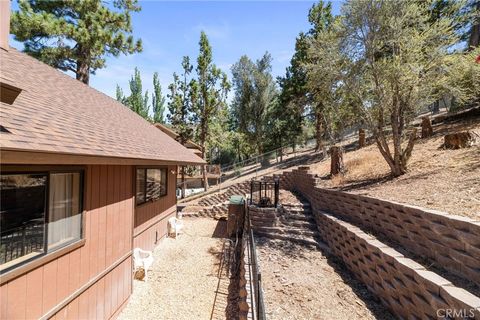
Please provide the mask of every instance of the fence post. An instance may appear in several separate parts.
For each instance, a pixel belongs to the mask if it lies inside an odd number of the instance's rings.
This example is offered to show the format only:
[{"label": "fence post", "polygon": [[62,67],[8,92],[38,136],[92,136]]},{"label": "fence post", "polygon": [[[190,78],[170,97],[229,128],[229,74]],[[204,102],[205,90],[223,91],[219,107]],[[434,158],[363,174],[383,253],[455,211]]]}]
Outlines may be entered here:
[{"label": "fence post", "polygon": [[254,182],[255,181],[251,180],[250,187],[250,204],[252,204],[253,194],[253,188]]}]

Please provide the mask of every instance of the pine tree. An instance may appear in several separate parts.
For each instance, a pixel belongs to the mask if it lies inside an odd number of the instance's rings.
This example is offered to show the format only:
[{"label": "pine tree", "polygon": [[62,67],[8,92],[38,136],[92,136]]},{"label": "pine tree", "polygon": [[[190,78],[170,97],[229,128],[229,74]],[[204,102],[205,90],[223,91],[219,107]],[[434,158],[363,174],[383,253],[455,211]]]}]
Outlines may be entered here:
[{"label": "pine tree", "polygon": [[272,59],[270,54],[266,52],[263,57],[255,62],[251,61],[246,55],[242,56],[239,61],[232,66],[233,83],[235,90],[235,94],[232,106],[232,111],[238,120],[238,130],[246,136],[250,143],[256,146],[257,153],[262,154],[266,138],[267,115],[272,106],[277,93],[271,71],[271,63]]},{"label": "pine tree", "polygon": [[155,72],[153,76],[153,82],[154,92],[152,95],[152,102],[153,118],[153,122],[156,123],[164,123],[164,116],[163,116],[165,109],[165,98],[162,94],[162,90],[158,76],[158,72]]},{"label": "pine tree", "polygon": [[129,81],[130,95],[126,98],[117,83],[116,96],[117,100],[125,105],[148,121],[150,121],[148,99],[149,101],[148,90],[143,94],[142,83],[140,72],[136,66],[134,74]]},{"label": "pine tree", "polygon": [[[287,131],[291,136],[295,136],[299,134],[301,130],[301,117],[307,106],[310,106],[315,123],[316,133],[316,150],[320,149],[322,142],[321,142],[324,131],[323,124],[324,121],[323,108],[321,101],[313,99],[313,94],[309,90],[307,86],[307,79],[305,65],[311,61],[307,51],[309,42],[316,37],[318,33],[329,28],[333,23],[335,19],[332,13],[332,7],[330,2],[326,3],[321,0],[312,6],[308,14],[308,20],[311,26],[307,33],[300,33],[296,40],[295,51],[290,64],[286,71],[286,75],[278,79],[281,90],[278,102],[280,107],[286,110],[287,112],[283,122],[285,125],[288,121]],[[278,130],[282,130],[285,126],[281,126]]]},{"label": "pine tree", "polygon": [[[191,78],[193,67],[188,56],[184,56],[182,60],[182,65],[183,73],[179,77],[175,72],[173,75],[173,83],[169,85],[170,94],[168,95],[169,99],[168,107],[169,111],[168,118],[175,131],[178,135],[178,141],[184,146],[187,142],[187,141],[193,138],[194,130],[194,122],[196,118],[194,111],[194,105],[197,101],[198,88],[195,80]],[[181,180],[182,184],[181,191],[182,198],[185,197],[185,166],[182,166],[181,171]]]},{"label": "pine tree", "polygon": [[124,104],[125,102],[125,97],[123,93],[123,91],[119,85],[117,83],[116,88],[116,100]]},{"label": "pine tree", "polygon": [[105,67],[105,56],[110,55],[131,54],[142,50],[141,41],[133,39],[130,13],[141,11],[136,0],[117,0],[113,2],[114,11],[100,0],[84,0],[80,1],[58,0],[53,1],[43,0],[19,0],[19,11],[13,12],[11,19],[11,31],[15,36],[15,40],[24,42],[25,52],[50,65],[61,70],[74,72],[78,80],[88,84],[90,73],[94,74],[96,70]]},{"label": "pine tree", "polygon": [[194,119],[194,103],[196,103],[197,95],[197,89],[195,80],[191,79],[191,75],[193,67],[188,56],[184,56],[182,62],[183,73],[179,76],[175,73],[173,75],[173,83],[169,85],[169,89],[170,93],[167,95],[169,99],[168,106],[169,112],[168,119],[178,136],[178,141],[183,145],[189,140],[193,138]]},{"label": "pine tree", "polygon": [[200,48],[196,67],[198,91],[198,99],[195,105],[195,111],[198,117],[199,127],[198,137],[202,151],[202,157],[205,157],[206,149],[206,145],[208,141],[211,121],[214,121],[218,114],[225,105],[227,94],[230,88],[230,84],[225,73],[218,68],[213,62],[212,55],[212,50],[207,35],[202,30],[199,43]]}]

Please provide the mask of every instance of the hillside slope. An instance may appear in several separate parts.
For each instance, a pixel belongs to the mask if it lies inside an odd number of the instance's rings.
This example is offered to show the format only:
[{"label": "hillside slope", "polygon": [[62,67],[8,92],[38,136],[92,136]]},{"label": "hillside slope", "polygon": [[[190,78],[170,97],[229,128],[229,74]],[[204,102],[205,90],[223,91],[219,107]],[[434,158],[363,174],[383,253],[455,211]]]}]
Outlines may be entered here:
[{"label": "hillside slope", "polygon": [[[393,179],[389,175],[389,167],[374,144],[361,149],[345,153],[344,160],[347,171],[344,177],[329,179],[330,161],[323,161],[311,166],[312,170],[322,177],[322,183],[325,187],[338,189],[351,192],[439,210],[454,214],[480,218],[480,140],[480,118],[451,124],[439,124],[434,127],[434,136],[427,139],[418,139],[414,148],[413,153],[408,165],[408,172],[403,176]],[[443,138],[445,134],[465,130],[474,131],[477,135],[477,144],[469,148],[454,150],[442,149]]]}]

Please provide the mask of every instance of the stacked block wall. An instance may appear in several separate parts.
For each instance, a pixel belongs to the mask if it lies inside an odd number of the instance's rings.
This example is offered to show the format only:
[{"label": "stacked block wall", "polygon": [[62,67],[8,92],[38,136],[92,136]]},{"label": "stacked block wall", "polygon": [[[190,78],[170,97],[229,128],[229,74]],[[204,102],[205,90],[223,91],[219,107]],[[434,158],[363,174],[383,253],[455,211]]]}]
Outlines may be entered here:
[{"label": "stacked block wall", "polygon": [[426,269],[422,266],[367,234],[358,228],[333,216],[319,212],[316,216],[319,229],[323,239],[329,246],[335,256],[339,257],[358,278],[367,285],[370,291],[376,294],[385,306],[402,319],[434,319],[444,317],[448,313],[457,315],[451,318],[460,319],[466,318],[473,319],[480,319],[480,299],[464,290],[456,287],[442,277]]},{"label": "stacked block wall", "polygon": [[286,172],[280,177],[282,188],[298,191],[310,201],[314,212],[321,210],[330,213],[364,228],[381,234],[398,243],[406,249],[417,255],[429,258],[445,269],[469,281],[473,281],[480,285],[480,221],[436,211],[339,191],[320,188],[317,184],[320,178],[313,174],[308,172],[308,167],[302,167],[291,172]]}]

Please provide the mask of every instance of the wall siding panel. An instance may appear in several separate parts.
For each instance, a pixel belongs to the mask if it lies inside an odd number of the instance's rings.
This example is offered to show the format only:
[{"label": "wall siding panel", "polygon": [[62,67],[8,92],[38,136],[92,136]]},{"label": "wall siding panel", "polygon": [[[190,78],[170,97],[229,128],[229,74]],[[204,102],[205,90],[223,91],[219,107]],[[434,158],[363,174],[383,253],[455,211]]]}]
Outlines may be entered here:
[{"label": "wall siding panel", "polygon": [[[37,268],[26,275],[27,282],[26,297],[28,297],[28,307],[26,311],[26,319],[35,319],[39,318],[42,314],[42,307],[43,303],[42,298],[43,294],[42,290],[43,282],[42,280],[43,276],[43,268]],[[0,318],[5,319],[3,316]]]},{"label": "wall siding panel", "polygon": [[84,181],[85,186],[84,199],[84,245],[72,251],[3,284],[0,288],[0,318],[5,319],[26,319],[39,318],[54,309],[66,298],[120,261],[123,257],[127,257],[77,297],[71,301],[55,314],[51,319],[110,319],[127,300],[131,292],[132,270],[132,257],[127,255],[131,252],[134,213],[132,180],[133,166],[92,165],[86,167]]},{"label": "wall siding panel", "polygon": [[70,270],[69,267],[70,254],[66,254],[57,260],[57,284],[56,297],[56,301],[61,301],[68,297],[69,291],[69,285],[68,287]]},{"label": "wall siding panel", "polygon": [[[44,265],[43,270],[43,313],[47,312],[54,307],[57,303],[56,297],[57,281],[57,266],[58,260],[54,260]],[[10,304],[9,307],[10,310]]]},{"label": "wall siding panel", "polygon": [[10,282],[8,286],[8,308],[7,315],[6,319],[20,319],[25,318],[26,312],[27,303],[26,298],[26,277],[20,277]]}]

